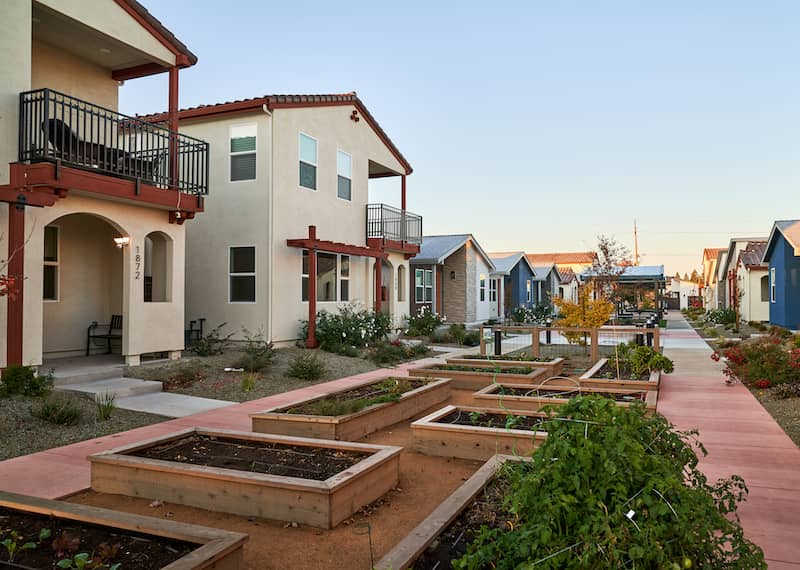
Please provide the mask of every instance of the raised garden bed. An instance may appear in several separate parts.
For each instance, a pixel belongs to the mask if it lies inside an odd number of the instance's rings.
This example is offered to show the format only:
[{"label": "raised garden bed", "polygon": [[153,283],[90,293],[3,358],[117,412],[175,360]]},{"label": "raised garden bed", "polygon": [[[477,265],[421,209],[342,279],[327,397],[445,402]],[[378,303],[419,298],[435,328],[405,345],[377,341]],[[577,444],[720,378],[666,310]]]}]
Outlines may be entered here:
[{"label": "raised garden bed", "polygon": [[308,399],[288,407],[273,408],[251,415],[252,428],[254,432],[350,441],[354,441],[382,428],[407,419],[447,399],[450,393],[450,379],[431,379],[401,377],[384,379],[370,382],[356,388],[349,388],[333,393]]},{"label": "raised garden bed", "polygon": [[518,457],[496,455],[490,459],[471,477],[443,502],[375,565],[376,570],[406,570],[412,567],[416,570],[444,570],[451,567],[449,562],[462,556],[482,525],[506,525],[508,520],[502,510],[503,487],[501,483],[494,484],[496,475],[504,462],[523,460]]},{"label": "raised garden bed", "polygon": [[449,405],[411,424],[414,450],[429,455],[476,460],[486,460],[498,453],[528,456],[544,439],[547,434],[539,429],[540,424],[547,419],[545,415],[533,412],[459,406]]},{"label": "raised garden bed", "polygon": [[449,378],[451,382],[451,387],[456,389],[477,390],[490,384],[498,382],[528,383],[533,384],[548,377],[548,372],[546,368],[539,368],[532,365],[525,367],[492,367],[485,364],[466,365],[446,364],[436,364],[409,369],[409,375],[419,377],[430,377]]},{"label": "raised garden bed", "polygon": [[661,371],[654,371],[644,375],[636,377],[621,370],[621,378],[617,378],[617,371],[613,368],[609,359],[603,358],[598,361],[593,367],[580,377],[581,384],[587,386],[599,387],[612,386],[616,387],[634,389],[657,390],[659,386],[661,377]]},{"label": "raised garden bed", "polygon": [[398,484],[400,447],[344,442],[201,428],[192,428],[90,456],[92,488],[99,492],[157,499],[211,510],[299,523],[326,529],[332,528],[362,507],[377,499]]},{"label": "raised garden bed", "polygon": [[473,395],[475,400],[481,405],[498,408],[505,408],[514,410],[537,411],[548,405],[557,405],[565,403],[570,399],[582,395],[597,395],[613,399],[618,405],[627,406],[636,401],[644,402],[647,409],[655,411],[657,400],[657,392],[644,390],[629,390],[613,388],[600,388],[569,386],[554,387],[549,385],[545,386],[533,386],[522,384],[512,384],[493,384],[478,391]]},{"label": "raised garden bed", "polygon": [[[36,547],[17,551],[13,566],[0,561],[0,567],[36,569],[53,568],[62,560],[88,554],[92,560],[103,561],[102,569],[118,563],[120,569],[155,570],[187,570],[198,569],[237,570],[244,567],[242,550],[248,535],[155,518],[123,513],[100,508],[9,493],[0,492],[0,528],[4,539],[10,537],[11,530],[20,534],[19,545],[29,542],[35,543]],[[0,559],[7,560],[8,551],[3,549]],[[49,538],[40,540],[43,531],[49,531]]]},{"label": "raised garden bed", "polygon": [[450,364],[468,366],[513,367],[528,368],[532,367],[541,368],[546,368],[545,376],[553,376],[561,373],[565,362],[564,358],[559,357],[555,358],[548,358],[548,357],[520,359],[515,356],[506,356],[504,355],[496,356],[476,354],[472,354],[456,358],[448,358],[446,363]]}]

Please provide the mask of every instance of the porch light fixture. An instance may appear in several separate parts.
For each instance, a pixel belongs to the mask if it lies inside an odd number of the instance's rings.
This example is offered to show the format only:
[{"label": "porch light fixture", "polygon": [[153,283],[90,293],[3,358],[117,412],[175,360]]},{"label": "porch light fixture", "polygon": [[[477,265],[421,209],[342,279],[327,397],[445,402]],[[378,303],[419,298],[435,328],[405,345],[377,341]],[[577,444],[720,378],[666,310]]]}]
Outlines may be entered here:
[{"label": "porch light fixture", "polygon": [[130,237],[125,236],[123,237],[115,237],[114,240],[116,247],[121,248],[126,246],[129,245],[130,241]]}]

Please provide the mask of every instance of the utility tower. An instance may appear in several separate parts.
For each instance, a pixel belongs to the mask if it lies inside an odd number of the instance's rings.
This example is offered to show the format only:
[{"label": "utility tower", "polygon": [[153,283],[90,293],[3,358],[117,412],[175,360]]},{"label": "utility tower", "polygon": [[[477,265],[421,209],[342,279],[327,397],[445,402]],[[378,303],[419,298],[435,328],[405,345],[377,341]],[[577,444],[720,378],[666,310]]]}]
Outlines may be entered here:
[{"label": "utility tower", "polygon": [[638,245],[638,233],[636,220],[634,220],[634,265],[639,267],[640,261],[640,257]]}]

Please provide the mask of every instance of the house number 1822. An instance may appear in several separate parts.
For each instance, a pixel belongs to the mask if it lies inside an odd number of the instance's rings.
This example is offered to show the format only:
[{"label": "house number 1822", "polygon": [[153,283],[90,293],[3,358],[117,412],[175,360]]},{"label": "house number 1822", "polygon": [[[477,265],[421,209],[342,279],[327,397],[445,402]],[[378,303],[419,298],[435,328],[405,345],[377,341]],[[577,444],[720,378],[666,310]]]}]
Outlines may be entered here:
[{"label": "house number 1822", "polygon": [[139,281],[141,274],[141,259],[140,246],[136,245],[135,262],[135,279]]}]

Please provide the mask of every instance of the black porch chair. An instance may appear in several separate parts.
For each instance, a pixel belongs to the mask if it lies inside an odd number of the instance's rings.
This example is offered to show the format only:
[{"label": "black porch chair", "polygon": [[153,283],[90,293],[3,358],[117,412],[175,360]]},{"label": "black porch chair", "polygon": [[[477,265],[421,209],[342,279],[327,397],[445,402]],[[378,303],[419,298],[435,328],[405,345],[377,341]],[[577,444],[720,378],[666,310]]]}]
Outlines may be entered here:
[{"label": "black porch chair", "polygon": [[99,324],[95,321],[88,327],[87,334],[87,343],[86,356],[90,355],[93,340],[100,340],[105,341],[107,348],[106,354],[111,354],[112,350],[112,340],[122,340],[122,325],[123,319],[122,315],[112,315],[110,323],[106,324]]}]

